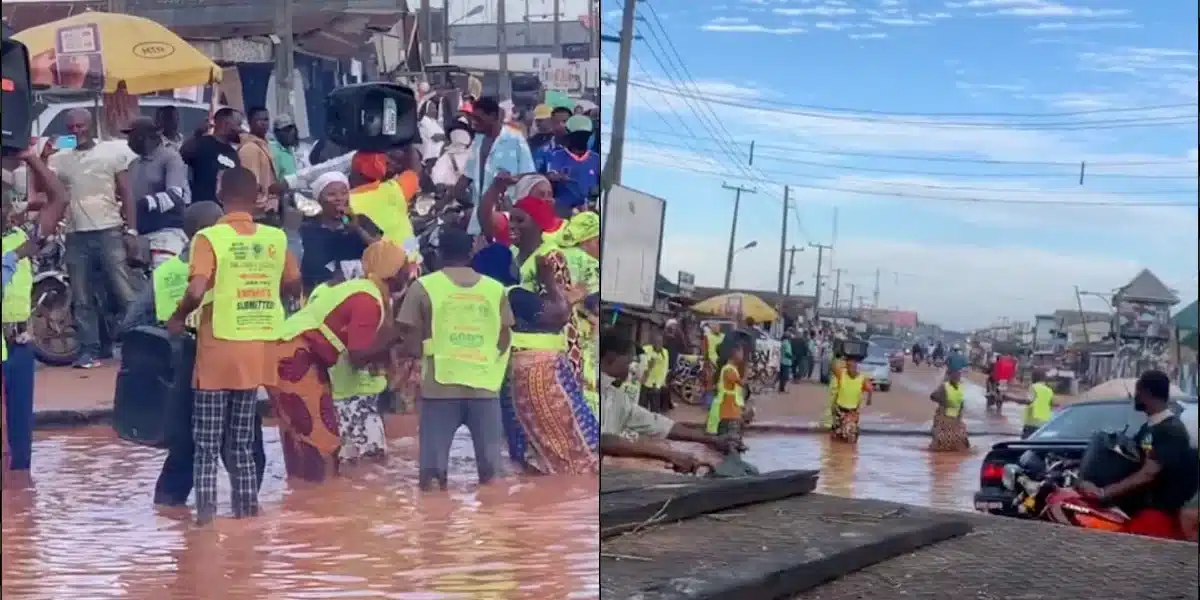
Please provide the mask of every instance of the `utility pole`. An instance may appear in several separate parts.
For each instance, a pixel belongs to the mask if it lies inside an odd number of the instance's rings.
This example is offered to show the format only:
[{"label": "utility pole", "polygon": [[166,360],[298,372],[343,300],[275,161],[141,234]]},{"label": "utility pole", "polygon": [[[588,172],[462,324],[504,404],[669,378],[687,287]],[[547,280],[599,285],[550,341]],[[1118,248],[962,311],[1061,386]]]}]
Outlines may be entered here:
[{"label": "utility pole", "polygon": [[451,27],[450,12],[451,0],[443,0],[443,20],[442,24],[443,28],[442,54],[443,64],[450,64],[450,35]]},{"label": "utility pole", "polygon": [[738,219],[740,208],[740,197],[743,192],[754,194],[756,190],[739,186],[731,186],[727,184],[721,184],[724,189],[735,191],[735,201],[730,233],[724,281],[724,289],[730,289],[737,228]]},{"label": "utility pole", "polygon": [[791,247],[786,250],[788,257],[788,263],[789,263],[785,290],[784,294],[787,296],[791,296],[792,280],[795,270],[794,262],[796,253],[805,251],[803,247]]},{"label": "utility pole", "polygon": [[839,209],[835,206],[833,210],[832,227],[832,234],[830,248],[830,265],[832,271],[836,266],[836,258],[834,249],[838,242]]},{"label": "utility pole", "polygon": [[294,63],[294,33],[293,26],[294,0],[276,0],[276,11],[274,27],[276,36],[279,41],[274,48],[276,87],[276,99],[275,116],[284,115],[294,116],[294,111],[292,107],[292,98]]},{"label": "utility pole", "polygon": [[822,282],[823,254],[826,249],[832,249],[833,246],[810,243],[809,246],[817,249],[817,270],[815,276],[815,281],[814,316],[819,317]]},{"label": "utility pole", "polygon": [[781,238],[779,256],[778,289],[778,293],[782,295],[790,293],[790,286],[785,289],[785,267],[786,263],[785,256],[787,252],[787,231],[790,196],[790,186],[785,186],[784,190],[782,222],[781,229]]},{"label": "utility pole", "polygon": [[1074,286],[1074,290],[1077,301],[1077,305],[1085,343],[1086,345],[1090,345],[1090,343],[1087,318],[1083,309],[1081,298],[1082,294],[1078,286]]},{"label": "utility pole", "polygon": [[613,108],[612,126],[608,148],[609,154],[602,175],[601,190],[606,193],[612,186],[620,183],[623,158],[623,149],[625,136],[629,78],[632,47],[634,39],[634,26],[637,0],[626,0],[623,7],[622,24],[619,37],[618,68]]},{"label": "utility pole", "polygon": [[553,0],[553,48],[551,56],[562,57],[562,52],[560,18],[561,9],[560,4],[560,0]]},{"label": "utility pole", "polygon": [[840,280],[844,269],[838,268],[832,270],[835,275],[835,284],[833,294],[834,294],[833,301],[834,315],[836,318],[837,313],[840,309]]},{"label": "utility pole", "polygon": [[421,60],[423,66],[431,64],[432,46],[432,33],[433,27],[432,10],[430,0],[420,0],[420,20],[419,33],[421,40]]},{"label": "utility pole", "polygon": [[849,284],[850,289],[848,309],[849,315],[851,319],[853,314],[854,308],[854,301],[857,288],[856,284]]},{"label": "utility pole", "polygon": [[873,297],[873,308],[877,309],[879,308],[880,294],[880,279],[881,271],[878,267],[875,271],[875,279]]},{"label": "utility pole", "polygon": [[511,84],[508,66],[508,51],[506,22],[507,22],[506,6],[507,2],[502,0],[497,3],[497,46],[499,57],[499,92],[500,100],[512,99]]}]

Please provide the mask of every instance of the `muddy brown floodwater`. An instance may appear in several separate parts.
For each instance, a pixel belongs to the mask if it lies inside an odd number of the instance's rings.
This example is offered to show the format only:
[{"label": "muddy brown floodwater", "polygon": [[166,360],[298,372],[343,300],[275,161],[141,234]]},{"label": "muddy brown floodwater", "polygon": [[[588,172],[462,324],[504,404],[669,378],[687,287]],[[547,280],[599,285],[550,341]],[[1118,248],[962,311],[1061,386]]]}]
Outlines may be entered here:
[{"label": "muddy brown floodwater", "polygon": [[[188,509],[155,509],[152,491],[165,453],[119,441],[107,427],[40,433],[35,444],[33,482],[22,488],[5,490],[2,501],[2,589],[5,600],[117,599],[152,600],[297,600],[320,599],[453,600],[585,599],[599,597],[597,477],[514,477],[482,488],[477,486],[469,437],[461,430],[453,447],[450,492],[422,494],[415,488],[415,437],[394,438],[388,465],[359,465],[337,480],[318,487],[285,482],[275,427],[267,427],[268,468],[262,492],[263,515],[250,521],[219,518],[213,527],[199,529],[190,524]],[[222,474],[221,502],[228,502],[227,482]]]},{"label": "muddy brown floodwater", "polygon": [[872,498],[945,509],[973,510],[973,495],[979,485],[979,470],[984,456],[992,444],[1009,438],[981,435],[971,439],[972,447],[967,453],[929,452],[929,437],[915,436],[862,435],[856,446],[834,442],[826,435],[787,436],[783,435],[762,435],[747,437],[747,460],[763,471],[783,469],[820,469],[818,491],[843,497]]}]

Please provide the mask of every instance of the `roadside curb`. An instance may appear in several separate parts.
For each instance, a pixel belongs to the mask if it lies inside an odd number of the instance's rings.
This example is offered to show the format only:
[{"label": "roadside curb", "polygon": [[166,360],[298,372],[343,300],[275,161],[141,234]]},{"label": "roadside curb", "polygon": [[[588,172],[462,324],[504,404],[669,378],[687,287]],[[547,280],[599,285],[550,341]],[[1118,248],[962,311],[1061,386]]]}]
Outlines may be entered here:
[{"label": "roadside curb", "polygon": [[[58,429],[81,427],[99,424],[108,424],[112,422],[114,408],[98,408],[85,410],[52,410],[36,411],[34,415],[34,422],[33,426],[35,430]],[[259,413],[265,417],[269,414],[269,402],[264,399],[259,401]]]},{"label": "roadside curb", "polygon": [[[809,435],[816,434],[827,434],[830,429],[815,423],[753,423],[745,427],[742,431],[754,433],[784,433]],[[930,430],[926,428],[906,428],[874,427],[860,427],[859,434],[901,437],[930,437]],[[968,435],[975,437],[989,436],[1004,437],[1008,436],[1019,437],[1020,433],[1015,431],[968,431]],[[705,424],[700,422],[688,421],[679,421],[679,423],[693,427],[703,428]]]}]

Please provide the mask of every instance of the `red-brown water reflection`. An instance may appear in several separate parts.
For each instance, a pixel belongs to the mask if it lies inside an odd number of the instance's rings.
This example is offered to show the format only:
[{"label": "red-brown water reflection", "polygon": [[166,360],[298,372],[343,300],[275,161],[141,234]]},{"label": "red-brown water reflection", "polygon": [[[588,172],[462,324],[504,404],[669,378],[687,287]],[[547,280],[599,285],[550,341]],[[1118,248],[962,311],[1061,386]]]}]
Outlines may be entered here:
[{"label": "red-brown water reflection", "polygon": [[415,487],[415,441],[410,435],[393,440],[388,465],[360,465],[333,482],[317,487],[285,483],[275,428],[267,427],[268,473],[262,490],[263,516],[250,520],[219,519],[213,528],[198,529],[190,524],[188,510],[155,510],[151,495],[164,453],[120,442],[106,427],[40,434],[34,449],[34,482],[27,489],[6,489],[2,501],[2,590],[5,598],[58,600],[69,597],[89,600],[136,599],[304,600],[308,599],[477,600],[598,598],[597,477],[514,478],[482,488],[476,485],[469,437],[463,431],[454,442],[449,493],[420,494]]}]

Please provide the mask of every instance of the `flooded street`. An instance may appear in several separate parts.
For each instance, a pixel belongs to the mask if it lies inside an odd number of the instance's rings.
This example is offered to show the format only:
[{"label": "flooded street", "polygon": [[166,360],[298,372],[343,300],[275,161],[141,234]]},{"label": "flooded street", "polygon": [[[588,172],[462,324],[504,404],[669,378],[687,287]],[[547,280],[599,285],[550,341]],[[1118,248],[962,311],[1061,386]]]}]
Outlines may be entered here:
[{"label": "flooded street", "polygon": [[[19,600],[104,599],[147,599],[298,600],[331,598],[408,600],[598,598],[597,481],[595,477],[514,478],[479,489],[468,435],[461,430],[453,448],[450,492],[420,494],[416,488],[415,437],[394,435],[388,465],[362,465],[346,471],[345,476],[318,488],[286,483],[275,427],[266,427],[268,464],[262,492],[263,515],[250,521],[219,518],[214,527],[199,530],[190,524],[190,510],[154,508],[152,491],[165,453],[119,441],[106,426],[40,433],[34,449],[34,482],[24,489],[6,489],[2,500],[2,595]],[[229,515],[227,483],[222,473],[221,516]]]},{"label": "flooded street", "polygon": [[763,471],[783,469],[817,469],[821,470],[818,491],[838,496],[881,499],[937,508],[959,510],[973,510],[973,494],[979,486],[979,470],[983,457],[992,444],[1009,438],[989,436],[972,438],[971,451],[962,453],[935,453],[928,450],[929,438],[913,436],[863,435],[856,446],[834,442],[826,435],[789,436],[785,435],[763,435],[747,437],[747,460]]},{"label": "flooded street", "polygon": [[[192,527],[190,509],[155,509],[151,496],[165,453],[123,442],[106,426],[39,432],[35,446],[33,483],[3,493],[2,590],[6,598],[45,600],[78,597],[90,600],[133,599],[309,600],[321,598],[412,600],[530,600],[598,597],[597,484],[596,477],[514,477],[482,489],[477,486],[470,438],[461,430],[453,450],[450,492],[420,495],[415,486],[416,424],[402,418],[389,422],[391,456],[387,465],[368,464],[346,469],[343,477],[320,487],[285,482],[275,427],[266,427],[268,466],[262,494],[263,516],[250,520],[220,519],[208,530]],[[982,455],[1000,436],[973,435],[970,453],[938,454],[927,452],[928,437],[912,434],[932,412],[927,398],[930,375],[917,370],[895,377],[893,391],[877,395],[872,418],[904,427],[911,435],[863,435],[857,447],[831,443],[825,434],[751,433],[748,459],[762,470],[820,468],[820,490],[834,495],[878,498],[969,511]],[[781,419],[818,420],[825,392],[816,385],[802,384],[763,406]],[[1006,406],[1005,416],[985,415],[981,390],[968,382],[967,419],[973,431],[1009,430],[1019,422],[1020,407]],[[605,461],[605,465],[659,468],[654,462]],[[222,515],[228,515],[227,484],[222,473]]]}]

